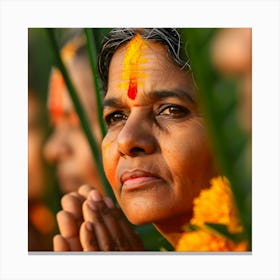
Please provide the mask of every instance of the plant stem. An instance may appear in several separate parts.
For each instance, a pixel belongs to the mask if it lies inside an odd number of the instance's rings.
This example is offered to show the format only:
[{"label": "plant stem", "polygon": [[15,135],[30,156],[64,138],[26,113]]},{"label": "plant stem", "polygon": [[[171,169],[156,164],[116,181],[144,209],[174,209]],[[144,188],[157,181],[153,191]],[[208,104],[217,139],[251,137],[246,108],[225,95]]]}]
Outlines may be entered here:
[{"label": "plant stem", "polygon": [[100,89],[100,85],[99,80],[97,74],[98,73],[96,65],[97,65],[97,50],[96,45],[94,39],[94,35],[91,29],[89,28],[85,28],[84,30],[87,40],[87,46],[92,73],[92,74],[94,81],[96,92],[96,101],[98,114],[98,118],[103,138],[105,136],[106,132],[106,128],[103,120],[102,103],[102,99]]},{"label": "plant stem", "polygon": [[[240,128],[239,124],[235,121],[231,122],[232,127],[229,128],[235,132],[233,139],[228,139],[227,134],[227,129],[225,120],[230,119],[234,119],[237,110],[234,103],[231,110],[224,110],[223,106],[225,102],[219,103],[217,99],[220,94],[215,86],[220,78],[212,67],[210,59],[209,44],[211,35],[208,30],[194,29],[183,29],[183,34],[184,40],[188,42],[188,48],[191,61],[192,69],[196,81],[199,86],[199,94],[198,98],[203,112],[205,116],[205,120],[217,159],[222,172],[229,179],[236,204],[244,230],[244,234],[248,242],[250,248],[251,244],[251,179],[250,168],[246,165],[245,152],[245,148],[247,141],[245,134]],[[222,93],[228,96],[236,96],[236,88],[228,84],[227,91]]]}]

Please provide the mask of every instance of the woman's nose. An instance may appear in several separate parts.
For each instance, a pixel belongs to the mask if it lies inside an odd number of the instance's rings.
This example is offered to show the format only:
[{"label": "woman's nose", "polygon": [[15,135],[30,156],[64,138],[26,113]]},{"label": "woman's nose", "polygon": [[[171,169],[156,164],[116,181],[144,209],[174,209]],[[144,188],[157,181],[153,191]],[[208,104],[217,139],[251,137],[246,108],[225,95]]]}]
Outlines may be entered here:
[{"label": "woman's nose", "polygon": [[156,140],[153,134],[152,128],[149,121],[142,118],[137,118],[136,116],[130,115],[125,124],[119,134],[117,139],[118,143],[118,150],[121,155],[131,156],[132,157],[151,154],[155,151],[156,147]]},{"label": "woman's nose", "polygon": [[44,146],[44,148],[43,152],[46,159],[48,161],[51,163],[56,163],[62,160],[70,154],[71,154],[71,147],[67,142],[62,134],[57,132],[53,132],[49,137]]}]

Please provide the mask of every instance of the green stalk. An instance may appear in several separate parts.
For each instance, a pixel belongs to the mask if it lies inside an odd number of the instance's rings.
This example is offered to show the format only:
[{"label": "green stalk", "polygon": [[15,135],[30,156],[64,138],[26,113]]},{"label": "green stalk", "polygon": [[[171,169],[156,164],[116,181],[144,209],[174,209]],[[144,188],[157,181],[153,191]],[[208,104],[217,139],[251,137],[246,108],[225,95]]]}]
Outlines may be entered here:
[{"label": "green stalk", "polygon": [[[236,204],[244,231],[244,235],[251,247],[251,179],[250,168],[246,165],[245,152],[245,148],[248,141],[247,137],[238,124],[236,116],[236,87],[231,83],[227,81],[221,81],[221,79],[212,67],[210,59],[209,45],[210,37],[214,34],[208,34],[207,30],[195,29],[182,29],[184,40],[188,42],[188,49],[190,57],[192,70],[196,81],[199,86],[199,95],[198,97],[213,146],[218,163],[224,175],[229,179]],[[217,88],[217,84],[221,84],[225,87],[221,89]],[[227,134],[232,133],[231,138]],[[224,107],[228,104],[228,108]],[[224,94],[222,97],[221,92]]]},{"label": "green stalk", "polygon": [[105,124],[103,120],[103,116],[102,107],[103,107],[102,102],[102,98],[100,90],[100,85],[99,80],[97,74],[98,73],[97,66],[97,59],[98,55],[97,54],[97,50],[92,30],[89,28],[84,28],[84,30],[87,40],[87,46],[89,57],[90,64],[94,81],[96,92],[96,100],[98,115],[99,124],[101,129],[102,135],[104,137],[106,133],[106,129]]},{"label": "green stalk", "polygon": [[113,193],[106,178],[102,165],[100,149],[99,149],[94,137],[93,137],[87,117],[84,111],[76,91],[67,71],[65,66],[61,58],[59,48],[55,39],[54,30],[51,28],[46,28],[47,34],[54,56],[55,63],[62,74],[67,87],[75,108],[80,120],[81,126],[88,140],[94,160],[95,160],[97,170],[100,177],[104,186],[107,195],[114,199]]}]

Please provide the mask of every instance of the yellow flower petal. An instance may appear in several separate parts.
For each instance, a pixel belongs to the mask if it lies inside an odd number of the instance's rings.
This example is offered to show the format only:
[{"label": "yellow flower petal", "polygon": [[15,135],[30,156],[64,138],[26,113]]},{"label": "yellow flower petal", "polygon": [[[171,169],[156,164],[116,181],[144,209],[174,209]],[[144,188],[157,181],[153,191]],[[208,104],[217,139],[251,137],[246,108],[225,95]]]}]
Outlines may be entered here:
[{"label": "yellow flower petal", "polygon": [[237,243],[237,244],[225,238],[202,230],[197,230],[199,231],[185,232],[182,236],[178,242],[175,249],[177,251],[201,252],[213,252],[234,251],[246,251],[247,247],[246,242]]},{"label": "yellow flower petal", "polygon": [[217,223],[226,225],[232,233],[240,232],[242,229],[239,223],[236,208],[233,200],[233,196],[231,190],[229,182],[226,177],[218,177],[211,180],[210,184],[210,188],[202,190],[199,196],[194,200],[193,217],[190,223],[201,227],[205,223]]}]

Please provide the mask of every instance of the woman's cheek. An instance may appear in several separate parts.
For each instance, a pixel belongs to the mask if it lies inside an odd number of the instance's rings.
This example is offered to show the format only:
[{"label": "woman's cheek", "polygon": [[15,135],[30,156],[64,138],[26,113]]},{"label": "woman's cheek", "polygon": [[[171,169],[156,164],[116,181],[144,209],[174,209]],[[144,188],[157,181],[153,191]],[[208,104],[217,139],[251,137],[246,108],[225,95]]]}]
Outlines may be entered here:
[{"label": "woman's cheek", "polygon": [[112,150],[114,146],[113,141],[105,141],[105,138],[102,144],[102,154],[104,170],[108,181],[113,188],[116,186],[116,176],[117,162],[115,158],[114,159],[114,154],[113,150]]},{"label": "woman's cheek", "polygon": [[111,168],[105,168],[105,172],[107,179],[112,187],[114,188],[115,184],[115,169]]},{"label": "woman's cheek", "polygon": [[[173,139],[179,139],[181,140],[176,142],[174,141],[168,145],[168,153],[166,157],[168,164],[173,171],[174,176],[181,178],[182,176],[189,182],[198,180],[200,178],[196,178],[197,174],[199,173],[200,167],[205,166],[209,159],[209,152],[207,143],[205,130],[198,120],[190,125],[181,130],[178,134],[173,133]],[[175,153],[177,156],[173,157]]]}]

